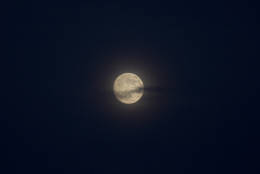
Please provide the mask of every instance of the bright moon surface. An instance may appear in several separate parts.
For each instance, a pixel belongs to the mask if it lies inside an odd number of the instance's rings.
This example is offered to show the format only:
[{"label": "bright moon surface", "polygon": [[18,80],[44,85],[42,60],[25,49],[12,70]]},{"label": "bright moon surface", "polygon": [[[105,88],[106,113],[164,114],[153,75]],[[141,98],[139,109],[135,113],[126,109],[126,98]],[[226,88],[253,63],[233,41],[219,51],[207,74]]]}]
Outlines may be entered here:
[{"label": "bright moon surface", "polygon": [[142,81],[136,74],[130,73],[124,73],[120,75],[119,75],[114,82],[113,88],[116,98],[121,102],[125,104],[132,104],[137,102],[143,96],[143,92],[144,86]]}]

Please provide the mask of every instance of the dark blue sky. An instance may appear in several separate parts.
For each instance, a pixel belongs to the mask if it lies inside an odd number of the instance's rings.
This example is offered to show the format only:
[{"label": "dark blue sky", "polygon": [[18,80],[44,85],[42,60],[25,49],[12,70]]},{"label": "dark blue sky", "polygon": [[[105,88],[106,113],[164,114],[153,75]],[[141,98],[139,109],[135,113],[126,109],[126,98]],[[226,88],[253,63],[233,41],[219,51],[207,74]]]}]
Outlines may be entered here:
[{"label": "dark blue sky", "polygon": [[[257,106],[256,93],[258,85],[256,51],[256,38],[257,32],[256,5],[253,1],[203,2],[194,1],[142,2],[123,1],[116,3],[103,2],[93,3],[75,1],[71,2],[57,2],[19,1],[9,5],[3,22],[7,21],[8,36],[6,42],[8,54],[2,65],[3,84],[7,84],[1,95],[4,101],[1,117],[1,127],[3,134],[1,140],[2,152],[1,173],[117,173],[121,174],[150,173],[253,173],[259,170],[259,133],[259,120],[255,107]],[[139,103],[130,106],[119,103],[115,98],[111,90],[113,81],[117,75],[124,72],[132,72],[138,74],[148,89]]]}]

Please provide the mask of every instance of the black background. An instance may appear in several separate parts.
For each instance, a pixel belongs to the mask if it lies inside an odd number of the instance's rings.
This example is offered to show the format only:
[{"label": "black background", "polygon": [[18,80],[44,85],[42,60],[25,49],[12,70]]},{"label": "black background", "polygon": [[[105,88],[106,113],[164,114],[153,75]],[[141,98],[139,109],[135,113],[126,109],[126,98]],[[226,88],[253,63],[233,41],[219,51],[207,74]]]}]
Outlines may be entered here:
[{"label": "black background", "polygon": [[[259,168],[259,116],[257,112],[256,86],[259,80],[257,76],[256,45],[257,30],[256,3],[248,1],[221,2],[201,1],[138,2],[128,1],[110,3],[105,1],[93,3],[85,1],[79,2],[56,1],[51,2],[29,1],[10,2],[4,16],[8,35],[6,41],[7,53],[3,61],[1,70],[3,89],[1,94],[3,101],[1,119],[2,144],[1,157],[1,173],[169,173],[256,173]],[[147,88],[142,99],[134,105],[124,105],[116,100],[112,91],[113,80],[122,72],[132,72],[140,76]]]}]

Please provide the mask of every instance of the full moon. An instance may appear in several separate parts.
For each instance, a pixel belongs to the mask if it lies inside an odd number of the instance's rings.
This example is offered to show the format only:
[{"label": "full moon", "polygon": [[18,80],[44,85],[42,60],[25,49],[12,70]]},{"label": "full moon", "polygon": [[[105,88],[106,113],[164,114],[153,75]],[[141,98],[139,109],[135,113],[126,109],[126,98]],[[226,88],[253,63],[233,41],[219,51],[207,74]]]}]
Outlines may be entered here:
[{"label": "full moon", "polygon": [[125,104],[132,104],[137,102],[143,96],[144,86],[142,81],[136,74],[130,73],[123,73],[116,78],[114,82],[113,89],[115,95],[117,99],[121,102]]}]

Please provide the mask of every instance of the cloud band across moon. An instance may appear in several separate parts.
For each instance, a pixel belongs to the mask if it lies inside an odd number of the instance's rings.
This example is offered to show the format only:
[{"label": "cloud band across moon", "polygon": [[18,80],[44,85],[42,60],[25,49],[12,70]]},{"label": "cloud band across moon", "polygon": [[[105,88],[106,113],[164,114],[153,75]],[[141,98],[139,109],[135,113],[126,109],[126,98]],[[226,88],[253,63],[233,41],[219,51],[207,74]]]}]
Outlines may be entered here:
[{"label": "cloud band across moon", "polygon": [[128,98],[129,96],[130,95],[134,93],[140,93],[144,92],[150,94],[161,94],[168,93],[168,94],[172,92],[172,90],[168,88],[157,87],[153,86],[154,87],[139,87],[128,91],[124,91],[120,92],[120,97],[123,98]]}]

